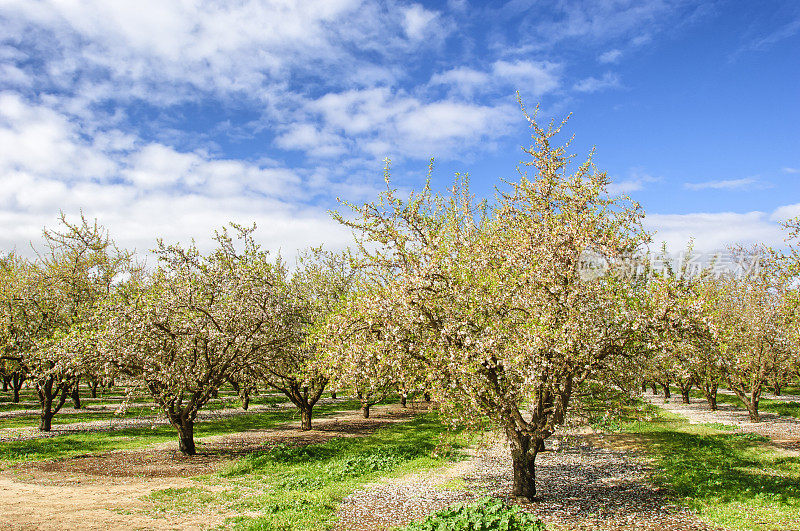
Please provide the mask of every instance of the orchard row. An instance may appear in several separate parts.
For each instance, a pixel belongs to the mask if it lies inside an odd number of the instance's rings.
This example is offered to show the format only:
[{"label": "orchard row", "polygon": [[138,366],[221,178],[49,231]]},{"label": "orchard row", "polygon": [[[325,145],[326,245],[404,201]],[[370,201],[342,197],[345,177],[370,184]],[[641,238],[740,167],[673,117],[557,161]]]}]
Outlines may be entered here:
[{"label": "orchard row", "polygon": [[[91,384],[123,375],[146,389],[179,433],[180,450],[194,454],[193,427],[198,411],[228,382],[245,397],[251,389],[269,387],[282,391],[300,411],[302,429],[311,429],[312,410],[327,386],[360,396],[365,413],[390,390],[431,393],[442,412],[455,422],[491,422],[508,436],[514,471],[514,496],[535,497],[535,457],[566,416],[572,401],[583,389],[636,392],[643,381],[699,385],[710,392],[723,383],[738,394],[756,421],[759,396],[766,382],[780,382],[798,368],[798,256],[791,246],[797,235],[798,220],[789,222],[789,252],[758,248],[764,265],[747,278],[706,273],[687,275],[685,269],[642,269],[632,276],[627,264],[645,254],[652,237],[642,228],[643,211],[636,201],[608,194],[609,177],[588,160],[574,167],[566,147],[554,144],[563,124],[540,125],[528,114],[533,139],[518,175],[492,204],[475,200],[461,175],[446,194],[433,193],[429,184],[405,200],[390,185],[388,161],[385,173],[387,188],[376,201],[333,216],[357,235],[352,249],[339,253],[314,248],[300,255],[294,268],[258,248],[253,228],[231,225],[216,234],[214,251],[159,243],[157,267],[142,268],[131,254],[114,246],[104,228],[84,220],[44,233],[49,249],[33,261],[10,254],[0,268],[0,348],[6,374],[32,382],[41,403],[41,429],[45,430],[81,379]],[[603,264],[598,274],[585,275],[586,256]]]}]

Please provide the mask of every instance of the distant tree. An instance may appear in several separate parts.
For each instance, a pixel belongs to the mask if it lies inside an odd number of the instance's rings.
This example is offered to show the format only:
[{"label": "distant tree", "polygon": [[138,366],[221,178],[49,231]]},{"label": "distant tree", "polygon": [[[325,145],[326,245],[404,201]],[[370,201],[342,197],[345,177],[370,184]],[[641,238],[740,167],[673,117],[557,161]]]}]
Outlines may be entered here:
[{"label": "distant tree", "polygon": [[314,407],[321,397],[330,379],[328,369],[322,357],[323,353],[319,344],[312,340],[314,331],[341,302],[347,295],[351,287],[355,273],[350,267],[349,259],[346,253],[336,253],[325,251],[321,248],[314,248],[300,254],[297,267],[288,286],[287,302],[290,307],[286,309],[287,333],[285,341],[264,353],[258,361],[250,366],[250,374],[253,381],[263,383],[285,394],[298,409],[301,417],[300,430],[310,430]]},{"label": "distant tree", "polygon": [[286,271],[280,261],[272,261],[252,239],[253,229],[232,224],[233,237],[226,228],[216,234],[217,248],[207,255],[201,254],[194,244],[186,248],[158,243],[159,266],[149,277],[119,290],[114,300],[106,309],[104,344],[105,358],[122,373],[143,383],[179,434],[179,450],[186,455],[195,455],[194,426],[198,413],[229,376],[257,362],[263,355],[287,341],[284,306],[286,297]]},{"label": "distant tree", "polygon": [[332,375],[333,383],[340,389],[346,389],[359,400],[363,418],[370,418],[370,407],[383,401],[389,393],[395,390],[400,375],[408,372],[409,361],[403,355],[391,355],[390,350],[403,347],[381,333],[381,329],[364,326],[357,320],[350,319],[358,309],[358,305],[361,299],[371,297],[366,286],[362,286],[358,294],[349,300],[347,305],[340,308],[341,314],[329,316],[326,326],[335,328],[357,324],[342,336],[345,330],[339,330],[339,335],[332,335],[333,339],[324,348],[324,358],[328,374]]},{"label": "distant tree", "polygon": [[727,385],[747,408],[751,422],[759,422],[759,403],[764,387],[783,361],[796,355],[796,347],[791,337],[791,324],[787,304],[786,287],[767,275],[745,278],[738,278],[728,275],[718,279],[708,288],[712,295],[713,316],[721,362],[721,372]]},{"label": "distant tree", "polygon": [[650,273],[648,283],[649,297],[659,329],[647,355],[648,379],[663,386],[665,399],[670,397],[669,387],[673,382],[679,389],[684,403],[690,403],[690,391],[693,385],[704,386],[706,395],[712,398],[710,404],[715,408],[716,380],[711,381],[705,366],[707,361],[704,353],[715,350],[710,316],[703,304],[705,291],[701,288],[711,272],[711,267],[694,272],[688,269],[693,257],[692,248],[694,243],[690,242],[677,268],[664,245],[656,260],[662,266]]},{"label": "distant tree", "polygon": [[44,230],[43,234],[48,249],[32,261],[17,259],[4,274],[2,314],[5,358],[14,360],[35,387],[41,405],[40,430],[51,430],[52,419],[75,389],[81,377],[97,357],[94,322],[94,312],[111,293],[117,281],[133,270],[131,254],[116,247],[105,229],[96,222],[91,223],[82,216],[79,223],[70,223],[62,213],[60,230]]}]

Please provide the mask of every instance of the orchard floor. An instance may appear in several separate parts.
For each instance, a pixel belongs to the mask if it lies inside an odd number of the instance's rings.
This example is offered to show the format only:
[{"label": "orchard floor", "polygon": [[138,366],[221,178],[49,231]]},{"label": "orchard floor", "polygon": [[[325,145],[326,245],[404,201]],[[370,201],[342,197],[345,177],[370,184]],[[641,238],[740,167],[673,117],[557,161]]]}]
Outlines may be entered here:
[{"label": "orchard floor", "polygon": [[[719,528],[702,522],[688,510],[671,504],[663,490],[656,488],[647,481],[648,466],[631,450],[583,431],[571,434],[572,445],[562,443],[557,451],[547,451],[537,457],[537,491],[541,499],[534,503],[522,503],[524,510],[534,513],[545,522],[548,530],[713,530]],[[456,502],[466,501],[485,496],[494,496],[508,499],[512,484],[510,459],[505,441],[497,440],[479,453],[453,467],[420,473],[371,484],[347,497],[339,510],[339,529],[357,531],[384,530],[401,525]]]},{"label": "orchard floor", "polygon": [[[671,412],[679,414],[687,418],[690,423],[717,423],[735,427],[739,431],[747,433],[755,433],[769,438],[774,446],[782,450],[795,451],[800,451],[800,419],[764,412],[760,413],[760,422],[754,423],[750,421],[746,410],[726,403],[718,403],[717,411],[711,411],[704,399],[691,398],[689,404],[682,403],[681,397],[673,395],[669,400],[665,401],[663,395],[652,395],[648,393],[642,396],[652,404]],[[773,399],[786,397],[767,396]]]},{"label": "orchard floor", "polygon": [[[214,473],[245,454],[281,443],[310,444],[336,437],[365,435],[391,423],[408,420],[410,414],[393,405],[374,408],[372,419],[361,419],[355,410],[316,420],[312,432],[301,432],[293,426],[203,438],[203,454],[187,459],[175,451],[175,442],[159,444],[143,449],[112,452],[60,460],[22,463],[0,470],[0,530],[16,529],[203,529],[219,527],[236,514],[204,510],[202,506],[164,520],[150,510],[146,496],[156,491],[201,486],[214,491],[214,482],[203,482],[201,476]],[[549,530],[662,530],[708,530],[717,528],[699,521],[693,513],[670,502],[667,493],[648,482],[649,466],[635,450],[636,445],[626,446],[624,438],[595,435],[589,431],[577,429],[558,441],[557,450],[544,451],[537,459],[537,487],[541,500],[523,506],[544,520]],[[504,440],[493,440],[473,451],[470,458],[450,466],[372,483],[346,497],[339,509],[339,528],[355,531],[389,529],[456,502],[488,495],[506,497],[511,489],[510,461]],[[660,397],[651,400],[660,407],[681,409],[674,399],[666,405]],[[717,414],[700,422],[724,422]],[[698,414],[702,413],[702,403],[695,400]]]},{"label": "orchard floor", "polygon": [[[175,451],[176,442],[157,444],[145,449],[119,451],[61,460],[23,463],[10,466],[0,471],[0,530],[123,529],[201,529],[217,527],[234,514],[206,513],[201,510],[165,521],[147,513],[147,502],[141,499],[156,490],[195,487],[199,484],[192,477],[213,473],[247,453],[279,444],[312,444],[336,437],[363,436],[391,423],[408,420],[410,414],[391,407],[377,407],[370,419],[360,418],[358,411],[346,412],[314,421],[314,430],[302,432],[290,424],[277,429],[253,431],[203,438],[203,452],[189,459]],[[215,487],[204,484],[209,490]]]}]

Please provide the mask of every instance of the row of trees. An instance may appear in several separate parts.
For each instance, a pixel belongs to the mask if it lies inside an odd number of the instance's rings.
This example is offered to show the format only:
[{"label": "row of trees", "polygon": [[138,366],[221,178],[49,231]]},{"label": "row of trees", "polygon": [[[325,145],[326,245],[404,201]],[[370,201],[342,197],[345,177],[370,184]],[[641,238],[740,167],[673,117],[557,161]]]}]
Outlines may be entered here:
[{"label": "row of trees", "polygon": [[[645,377],[655,387],[656,383],[664,389],[665,397],[669,398],[671,385],[676,385],[685,403],[689,402],[690,391],[694,385],[702,392],[712,410],[717,409],[717,388],[723,386],[733,391],[747,409],[752,422],[759,422],[758,406],[763,391],[769,387],[777,394],[792,381],[800,377],[800,357],[798,353],[798,298],[795,247],[790,245],[788,254],[763,247],[732,249],[735,261],[760,265],[744,277],[731,274],[711,275],[711,267],[696,275],[687,275],[686,266],[674,271],[670,268],[653,283],[663,288],[668,285],[681,299],[680,304],[691,310],[686,316],[682,334],[665,338],[651,357]],[[794,241],[795,235],[790,233],[789,242]],[[788,229],[797,220],[787,223]]]},{"label": "row of trees", "polygon": [[53,417],[76,390],[82,378],[91,380],[90,386],[123,375],[145,386],[180,434],[180,450],[194,455],[193,424],[198,411],[228,381],[246,395],[253,387],[269,385],[284,392],[301,410],[303,429],[310,429],[312,410],[329,379],[311,362],[315,353],[305,337],[349,289],[353,274],[344,256],[312,249],[299,258],[299,268],[290,275],[280,258],[272,259],[252,240],[253,229],[234,225],[216,234],[216,249],[204,255],[195,248],[158,243],[158,266],[150,272],[135,262],[130,253],[117,249],[103,228],[84,219],[73,225],[62,216],[63,232],[44,231],[49,251],[29,261],[10,254],[0,266],[2,352],[3,373],[13,386],[16,401],[24,379],[36,390],[41,406],[40,430],[49,431]]},{"label": "row of trees", "polygon": [[[792,280],[797,274],[797,254],[772,254],[768,275],[747,281],[654,270],[640,262],[651,236],[642,228],[643,211],[637,202],[608,194],[609,177],[588,159],[573,169],[566,145],[554,144],[563,123],[541,126],[526,113],[533,139],[515,182],[491,204],[474,200],[465,177],[459,175],[449,193],[434,194],[429,183],[406,201],[391,187],[388,161],[385,172],[387,187],[376,201],[333,216],[356,233],[356,249],[343,255],[313,250],[302,255],[293,271],[254,244],[253,229],[234,225],[216,235],[216,249],[209,253],[159,242],[157,267],[150,271],[137,265],[130,254],[116,249],[98,225],[64,223],[65,233],[45,233],[51,252],[31,262],[12,256],[3,263],[2,358],[32,382],[41,397],[43,430],[80,378],[88,374],[125,375],[142,383],[178,431],[183,453],[194,454],[193,427],[198,411],[226,381],[243,391],[267,385],[284,392],[300,411],[302,428],[310,429],[313,408],[327,386],[350,390],[361,399],[364,414],[391,389],[427,391],[455,423],[489,419],[508,436],[513,465],[515,496],[535,497],[535,460],[546,439],[563,423],[575,396],[586,389],[635,390],[644,378],[661,381],[658,366],[671,373],[670,382],[692,381],[719,385],[710,375],[722,357],[744,368],[756,351],[797,359],[797,297]],[[676,358],[685,359],[689,372],[676,374]],[[726,385],[755,397],[731,377]],[[758,326],[761,344],[749,328]]]}]

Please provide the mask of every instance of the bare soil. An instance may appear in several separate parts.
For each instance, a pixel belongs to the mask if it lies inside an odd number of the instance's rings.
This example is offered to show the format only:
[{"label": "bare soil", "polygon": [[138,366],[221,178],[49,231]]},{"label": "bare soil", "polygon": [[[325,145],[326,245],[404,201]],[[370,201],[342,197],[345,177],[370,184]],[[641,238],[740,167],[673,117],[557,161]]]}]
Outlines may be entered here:
[{"label": "bare soil", "polygon": [[[196,512],[171,518],[169,522],[147,513],[147,502],[141,498],[160,489],[196,487],[200,484],[192,477],[216,472],[239,457],[254,451],[267,449],[279,444],[305,445],[324,441],[334,437],[364,436],[388,424],[405,420],[420,410],[402,410],[394,406],[373,407],[373,419],[358,418],[359,412],[346,412],[314,421],[314,430],[302,432],[293,424],[270,430],[260,430],[196,439],[203,444],[197,456],[185,457],[175,450],[176,442],[158,444],[145,449],[117,451],[68,459],[23,463],[0,470],[0,530],[123,529],[191,529],[212,528],[223,524],[227,514]],[[203,488],[214,488],[203,482]]]}]

